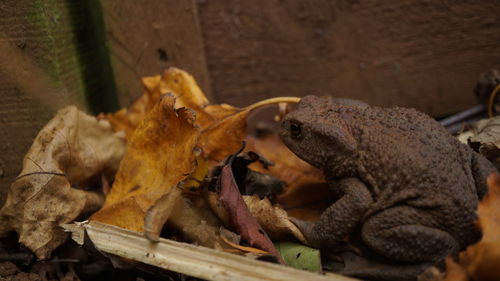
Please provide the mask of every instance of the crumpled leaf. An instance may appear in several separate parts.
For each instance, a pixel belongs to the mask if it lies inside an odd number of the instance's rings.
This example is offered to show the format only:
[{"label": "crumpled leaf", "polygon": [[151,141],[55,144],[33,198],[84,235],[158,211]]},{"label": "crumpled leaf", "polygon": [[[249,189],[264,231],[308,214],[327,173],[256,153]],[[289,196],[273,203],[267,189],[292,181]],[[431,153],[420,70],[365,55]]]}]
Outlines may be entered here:
[{"label": "crumpled leaf", "polygon": [[169,68],[161,75],[143,78],[143,83],[146,89],[145,94],[128,109],[123,109],[113,114],[101,115],[101,117],[109,120],[115,130],[124,130],[129,140],[134,130],[147,113],[157,102],[161,94],[171,93],[177,98],[176,108],[186,107],[192,109],[196,114],[196,125],[202,130],[198,145],[203,151],[205,157],[211,160],[220,161],[237,151],[241,146],[242,141],[246,138],[246,117],[254,110],[266,105],[287,102],[298,102],[300,98],[290,97],[282,97],[265,100],[241,109],[225,104],[210,104],[192,76],[186,72],[176,68]]},{"label": "crumpled leaf", "polygon": [[228,105],[224,105],[207,107],[207,109],[213,116],[217,116],[218,118],[215,122],[202,131],[202,134],[200,138],[200,147],[202,147],[207,157],[212,160],[221,161],[230,155],[236,152],[240,148],[243,141],[247,137],[246,131],[247,125],[246,120],[251,112],[259,108],[267,105],[288,102],[297,102],[301,99],[292,97],[280,97],[264,100],[244,108],[240,109],[235,108]]},{"label": "crumpled leaf", "polygon": [[[256,195],[250,196],[242,196],[242,197],[250,212],[257,220],[259,224],[269,236],[275,240],[285,240],[295,238],[305,244],[306,242],[305,238],[296,225],[291,222],[288,217],[287,212],[278,205],[273,205],[267,198],[261,199]],[[207,195],[207,197],[212,209],[217,215],[226,225],[230,223],[227,211],[223,207],[217,197],[216,193],[212,192]]]},{"label": "crumpled leaf", "polygon": [[[185,200],[180,200],[183,193],[194,192],[200,186],[202,181],[208,175],[208,163],[202,155],[198,155],[199,151],[195,148],[192,152],[197,156],[195,160],[195,167],[193,172],[187,175],[186,179],[179,183],[177,190],[165,194],[157,200],[155,204],[148,209],[145,216],[144,224],[145,234],[147,238],[153,241],[158,241],[160,233],[167,219],[173,215],[173,217],[170,222],[174,227],[182,232],[189,240],[205,246],[215,248],[218,244],[218,228],[220,225],[216,219],[212,219],[208,225],[206,220],[211,215],[204,210],[209,210],[208,205],[199,204],[201,200],[196,200],[190,203],[199,202],[196,206],[193,204],[187,204]],[[216,216],[212,214],[211,218]]]},{"label": "crumpled leaf", "polygon": [[291,242],[278,242],[276,246],[281,255],[287,264],[295,268],[315,272],[321,272],[321,260],[320,251],[316,249],[312,248],[299,244]]},{"label": "crumpled leaf", "polygon": [[232,226],[235,227],[237,233],[241,235],[250,245],[266,251],[276,257],[280,263],[284,263],[284,262],[271,241],[265,232],[261,228],[256,220],[249,211],[239,191],[235,180],[233,176],[230,164],[227,164],[222,170],[217,183],[220,190],[219,199],[227,212]]},{"label": "crumpled leaf", "polygon": [[439,275],[437,279],[436,277],[437,280],[452,281],[465,281],[469,280],[468,274],[467,273],[465,269],[456,263],[455,263],[451,257],[448,257],[445,261],[447,271],[444,279],[442,278],[438,279],[440,277]]},{"label": "crumpled leaf", "polygon": [[500,116],[487,119],[483,119],[477,122],[470,138],[469,137],[469,141],[472,147],[478,149],[478,151],[492,162],[494,163],[496,167],[500,167]]},{"label": "crumpled leaf", "polygon": [[16,180],[11,186],[6,203],[0,211],[0,236],[11,230],[15,230],[19,235],[19,241],[33,251],[39,259],[45,259],[49,257],[51,252],[65,241],[67,235],[58,225],[65,223],[70,223],[82,214],[94,211],[100,207],[104,200],[102,194],[84,190],[99,184],[96,180],[104,173],[110,180],[117,169],[125,150],[125,141],[122,135],[112,131],[108,121],[97,119],[80,111],[73,105],[60,110],[57,114],[38,134],[23,161],[23,168]]},{"label": "crumpled leaf", "polygon": [[483,232],[483,238],[477,243],[468,247],[465,251],[460,254],[459,265],[463,268],[459,268],[451,266],[447,268],[447,276],[446,280],[452,280],[450,276],[460,276],[460,272],[456,272],[464,269],[471,280],[497,280],[500,275],[500,184],[500,175],[494,174],[488,177],[489,192],[481,201],[478,208],[479,221],[479,225]]},{"label": "crumpled leaf", "polygon": [[470,262],[468,263],[467,270],[477,280],[492,280],[500,277],[500,269],[498,266],[500,263],[500,176],[495,174],[488,177],[489,192],[480,203],[478,208],[479,220],[479,225],[483,232],[483,238],[475,245],[471,246],[467,249],[466,254]]},{"label": "crumpled leaf", "polygon": [[168,221],[168,225],[179,231],[183,234],[184,238],[195,243],[206,247],[223,249],[225,248],[220,236],[220,229],[221,225],[220,221],[211,210],[206,201],[199,197],[192,200],[184,199],[178,200],[172,211]]},{"label": "crumpled leaf", "polygon": [[155,229],[150,229],[153,236],[158,234],[161,227],[170,214],[175,204],[181,197],[182,190],[178,184],[194,171],[196,155],[194,151],[199,135],[199,130],[194,123],[195,115],[192,110],[185,108],[175,109],[175,98],[171,95],[164,95],[157,104],[147,115],[134,132],[130,140],[127,151],[118,171],[110,193],[107,198],[103,208],[92,216],[94,220],[141,232],[144,232],[144,221],[146,213],[160,198],[163,203],[160,209],[164,212],[157,212],[149,219],[154,222]]},{"label": "crumpled leaf", "polygon": [[144,94],[127,109],[122,109],[115,113],[111,114],[101,114],[101,118],[108,119],[116,131],[125,131],[128,140],[131,138],[134,131],[147,114],[158,102],[163,94],[173,94],[176,98],[175,108],[189,107],[197,113],[197,123],[212,122],[212,117],[204,112],[203,108],[208,104],[208,101],[192,76],[186,72],[173,67],[168,69],[161,75],[145,77],[141,80],[146,90]]},{"label": "crumpled leaf", "polygon": [[330,190],[323,177],[322,172],[299,158],[284,145],[277,135],[273,134],[260,138],[248,138],[246,150],[255,151],[274,164],[270,166],[266,169],[261,163],[257,162],[249,166],[253,170],[272,175],[282,180],[286,183],[284,193],[278,196],[278,202],[287,211],[290,216],[305,220],[313,220],[318,218],[321,214],[334,200]]}]

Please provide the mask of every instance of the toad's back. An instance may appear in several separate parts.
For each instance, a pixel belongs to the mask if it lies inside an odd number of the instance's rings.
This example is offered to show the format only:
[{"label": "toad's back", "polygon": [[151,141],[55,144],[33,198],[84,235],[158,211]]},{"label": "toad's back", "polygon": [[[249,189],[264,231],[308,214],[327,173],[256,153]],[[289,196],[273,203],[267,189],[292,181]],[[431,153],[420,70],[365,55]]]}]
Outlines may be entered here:
[{"label": "toad's back", "polygon": [[377,212],[395,205],[404,205],[435,210],[433,226],[446,229],[457,234],[456,238],[464,244],[468,242],[466,237],[477,236],[463,229],[470,229],[475,220],[475,210],[479,201],[471,168],[473,151],[459,142],[452,136],[436,121],[428,116],[413,109],[403,108],[357,107],[337,105],[327,115],[325,122],[341,123],[354,137],[358,143],[356,155],[357,176],[371,187],[375,202],[365,216],[370,216]]}]

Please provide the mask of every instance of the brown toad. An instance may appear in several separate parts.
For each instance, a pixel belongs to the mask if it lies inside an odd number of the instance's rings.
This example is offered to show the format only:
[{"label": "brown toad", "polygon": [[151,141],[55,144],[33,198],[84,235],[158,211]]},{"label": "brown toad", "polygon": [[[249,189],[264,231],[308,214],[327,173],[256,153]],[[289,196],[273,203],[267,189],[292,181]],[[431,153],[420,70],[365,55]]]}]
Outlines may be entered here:
[{"label": "brown toad", "polygon": [[428,264],[439,263],[447,256],[457,252],[480,238],[480,232],[475,226],[476,216],[475,212],[479,199],[487,193],[486,177],[496,170],[488,160],[456,140],[440,124],[423,113],[407,108],[384,108],[371,106],[351,100],[308,96],[301,99],[298,109],[288,114],[283,120],[280,134],[285,144],[302,159],[322,170],[339,199],[328,208],[316,222],[295,221],[311,245],[320,248],[334,248],[356,229],[359,229],[362,241],[367,247],[385,258],[406,264]]}]

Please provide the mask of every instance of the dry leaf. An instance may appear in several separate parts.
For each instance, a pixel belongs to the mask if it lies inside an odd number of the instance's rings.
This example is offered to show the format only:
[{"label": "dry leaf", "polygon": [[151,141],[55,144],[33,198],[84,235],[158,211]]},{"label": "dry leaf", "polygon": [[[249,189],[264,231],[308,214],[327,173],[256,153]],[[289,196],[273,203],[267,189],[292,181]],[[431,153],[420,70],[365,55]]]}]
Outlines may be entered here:
[{"label": "dry leaf", "polygon": [[461,267],[461,266],[454,262],[452,258],[448,257],[445,261],[446,267],[447,269],[446,276],[443,281],[467,281],[468,279],[467,273],[464,268]]},{"label": "dry leaf", "polygon": [[[161,95],[169,93],[176,97],[176,108],[187,107],[195,111],[197,116],[196,123],[202,127],[210,125],[215,119],[203,109],[208,105],[208,101],[192,76],[186,72],[176,68],[169,68],[163,74],[149,77],[144,77],[142,81],[146,91],[134,104],[127,109],[123,109],[113,114],[109,114],[101,115],[101,118],[105,118],[109,120],[115,130],[119,131],[124,130],[129,140],[132,135],[134,130],[159,100]],[[224,107],[220,110],[218,106],[215,106],[217,113],[225,112]],[[233,113],[232,110],[223,116]]]},{"label": "dry leaf", "polygon": [[33,251],[41,260],[50,257],[51,251],[63,243],[68,235],[58,226],[63,223],[70,223],[84,212],[90,212],[99,208],[103,200],[102,195],[83,190],[96,185],[96,180],[103,174],[111,178],[117,169],[125,149],[125,141],[123,137],[112,131],[108,122],[104,120],[99,121],[94,117],[89,116],[78,110],[75,106],[70,106],[59,111],[55,117],[40,131],[24,159],[22,171],[10,189],[6,203],[0,211],[0,235],[12,230],[18,232],[20,242]]},{"label": "dry leaf", "polygon": [[169,68],[160,76],[156,76],[143,78],[143,83],[146,89],[144,95],[128,109],[123,109],[115,113],[101,116],[109,120],[113,126],[115,130],[124,130],[129,140],[132,135],[134,129],[158,100],[161,94],[171,93],[177,98],[176,108],[186,107],[192,109],[196,114],[196,123],[202,131],[198,146],[203,149],[204,156],[210,160],[221,161],[238,150],[246,136],[246,119],[253,110],[267,105],[288,102],[298,103],[299,98],[291,97],[282,97],[265,100],[241,109],[225,104],[210,106],[207,99],[192,76],[182,70],[175,68]]},{"label": "dry leaf", "polygon": [[251,151],[255,151],[274,164],[265,169],[261,163],[257,162],[249,166],[252,169],[264,173],[270,174],[277,177],[286,183],[284,193],[278,196],[278,202],[287,211],[290,216],[305,220],[313,220],[318,218],[321,214],[333,201],[331,192],[323,177],[322,172],[299,158],[285,146],[277,135],[269,135],[263,138],[248,138],[246,150]]},{"label": "dry leaf", "polygon": [[[251,213],[257,220],[259,224],[270,237],[274,240],[286,240],[294,237],[305,244],[306,241],[303,235],[300,231],[288,218],[287,212],[278,205],[273,205],[267,198],[261,199],[256,195],[251,196],[242,196],[244,201]],[[227,212],[223,207],[217,197],[217,193],[211,192],[206,195],[213,210],[222,221],[227,225],[229,224],[229,218]]]},{"label": "dry leaf", "polygon": [[220,229],[221,225],[219,220],[211,210],[207,202],[200,197],[193,200],[182,199],[177,202],[168,221],[168,225],[181,232],[186,239],[202,246],[213,248],[224,248],[220,236]]},{"label": "dry leaf", "polygon": [[[483,232],[483,236],[481,240],[474,245],[468,247],[465,252],[460,253],[460,264],[472,278],[474,280],[497,280],[500,275],[500,245],[500,175],[493,174],[488,177],[489,192],[480,203],[478,208],[479,220],[479,225]],[[451,274],[452,268],[448,268],[448,273]]]},{"label": "dry leaf", "polygon": [[221,235],[221,239],[229,246],[235,249],[237,249],[243,252],[249,253],[253,253],[259,255],[268,255],[269,253],[265,251],[255,248],[251,247],[243,246],[232,242],[222,236]]},{"label": "dry leaf", "polygon": [[151,232],[157,232],[168,217],[181,193],[178,184],[195,170],[195,155],[194,151],[199,135],[199,130],[194,124],[194,112],[185,108],[175,109],[175,98],[171,95],[164,95],[156,106],[150,111],[134,132],[130,140],[126,154],[117,173],[115,181],[102,209],[91,217],[92,219],[98,221],[137,231],[143,232],[145,214],[160,198],[167,203],[159,207],[164,212],[154,212],[160,217],[149,217],[156,227]]},{"label": "dry leaf", "polygon": [[[296,103],[301,99],[292,97],[279,97],[265,100],[259,102],[244,108],[239,109],[226,105],[215,106],[209,107],[209,110],[213,116],[217,116],[218,118],[215,122],[202,131],[200,139],[200,146],[208,158],[212,160],[221,161],[230,155],[235,153],[241,148],[243,140],[246,140],[246,120],[248,116],[252,111],[264,106],[286,102]],[[227,113],[232,112],[231,115]]]},{"label": "dry leaf", "polygon": [[472,147],[477,148],[478,151],[492,162],[494,163],[496,167],[500,167],[500,157],[499,159],[500,151],[500,116],[487,119],[483,119],[477,122],[473,131],[473,136],[469,137],[469,141]]},{"label": "dry leaf", "polygon": [[223,167],[217,183],[220,191],[219,199],[227,212],[232,226],[235,227],[237,233],[241,235],[250,245],[266,251],[275,256],[279,262],[284,264],[283,260],[267,235],[261,228],[256,220],[251,214],[242,198],[235,180],[233,176],[230,164]]},{"label": "dry leaf", "polygon": [[244,200],[251,212],[257,219],[259,223],[272,238],[278,240],[285,240],[294,237],[305,244],[306,240],[298,228],[288,218],[287,212],[277,205],[273,206],[267,198],[261,200],[258,196],[255,195],[251,196],[244,196]]},{"label": "dry leaf", "polygon": [[[136,128],[142,121],[146,115],[158,102],[160,98],[159,94],[155,95],[152,91],[147,90],[142,96],[128,108],[124,108],[112,114],[100,114],[98,118],[107,119],[115,131],[124,131],[128,141],[131,138],[133,133]],[[152,77],[146,77],[142,79],[143,85],[148,89],[160,81],[161,77],[159,75]]]}]

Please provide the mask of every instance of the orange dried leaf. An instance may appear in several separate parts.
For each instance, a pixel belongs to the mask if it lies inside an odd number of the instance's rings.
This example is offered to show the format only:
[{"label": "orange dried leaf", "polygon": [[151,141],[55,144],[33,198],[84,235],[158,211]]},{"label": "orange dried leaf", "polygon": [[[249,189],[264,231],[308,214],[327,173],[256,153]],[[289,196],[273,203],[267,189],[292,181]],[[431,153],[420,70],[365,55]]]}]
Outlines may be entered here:
[{"label": "orange dried leaf", "polygon": [[176,68],[169,68],[161,76],[156,76],[143,78],[143,83],[146,89],[144,95],[128,109],[123,109],[115,113],[102,116],[102,118],[107,118],[116,130],[124,130],[129,140],[133,131],[162,94],[170,93],[176,97],[176,108],[185,107],[192,109],[196,114],[196,123],[202,130],[199,147],[203,149],[206,158],[211,160],[220,161],[238,150],[246,136],[246,118],[254,110],[263,106],[287,102],[297,103],[300,99],[293,97],[282,97],[265,100],[241,109],[226,104],[216,105],[211,105],[193,77],[186,72]]},{"label": "orange dried leaf", "polygon": [[209,113],[204,110],[208,103],[207,99],[192,76],[185,71],[175,68],[169,68],[163,74],[149,77],[144,77],[142,81],[146,91],[134,104],[127,109],[123,109],[113,114],[109,114],[101,115],[101,118],[108,119],[116,131],[125,131],[128,140],[135,129],[153,107],[159,100],[162,94],[172,94],[176,99],[175,108],[187,107],[195,111],[197,117],[196,123],[202,127],[207,126],[215,120]]},{"label": "orange dried leaf", "polygon": [[313,220],[319,217],[322,212],[331,204],[333,200],[330,189],[325,182],[322,172],[299,158],[284,145],[277,135],[269,135],[262,139],[252,138],[248,138],[246,150],[255,151],[275,164],[267,170],[261,164],[257,162],[250,165],[250,169],[269,174],[278,177],[286,183],[284,193],[278,196],[278,201],[290,216],[306,220]]},{"label": "orange dried leaf", "polygon": [[286,147],[278,136],[273,134],[262,138],[257,138],[249,137],[246,148],[247,151],[254,151],[258,153],[268,160],[272,161],[274,165],[269,167],[269,170],[264,169],[259,162],[252,164],[250,168],[257,171],[270,174],[277,177],[291,185],[297,182],[302,182],[304,177],[318,179],[316,180],[324,181],[323,176],[321,171],[299,158],[291,151]]},{"label": "orange dried leaf", "polygon": [[483,232],[483,238],[476,244],[468,247],[467,250],[460,255],[460,263],[466,270],[469,275],[475,280],[496,280],[500,275],[500,245],[500,175],[494,174],[488,177],[489,192],[480,203],[478,208],[479,220],[479,225]]},{"label": "orange dried leaf", "polygon": [[246,137],[246,120],[247,112],[239,112],[218,122],[212,126],[203,131],[200,137],[200,142],[199,146],[202,147],[207,158],[217,161],[221,161],[230,155],[238,151],[242,147],[242,142]]},{"label": "orange dried leaf", "polygon": [[[117,173],[115,181],[102,209],[93,215],[91,219],[133,230],[143,232],[145,214],[161,197],[163,201],[171,201],[168,206],[162,206],[169,212],[179,196],[178,184],[195,170],[195,155],[194,150],[199,134],[199,130],[194,124],[194,112],[185,108],[175,109],[175,97],[168,95],[162,97],[158,103],[146,116],[134,132],[129,143],[128,149]],[[149,218],[158,224],[157,228],[161,228],[168,215],[155,212],[162,218]]]},{"label": "orange dried leaf", "polygon": [[249,114],[254,110],[264,106],[286,102],[297,102],[301,99],[292,97],[278,97],[261,101],[242,109],[239,109],[226,105],[215,106],[209,107],[209,111],[214,116],[218,117],[214,123],[202,131],[200,139],[200,144],[206,156],[212,160],[220,161],[239,150],[247,136],[246,129],[246,120]]},{"label": "orange dried leaf", "polygon": [[185,71],[173,67],[166,70],[163,74],[162,78],[159,83],[157,88],[160,94],[171,92],[175,94],[178,100],[177,107],[187,107],[197,111],[202,108],[208,105],[208,100],[193,77]]},{"label": "orange dried leaf", "polygon": [[234,243],[225,238],[226,237],[221,236],[222,241],[223,241],[228,245],[233,248],[240,250],[244,252],[252,253],[261,255],[270,254],[269,252],[261,250],[256,248],[244,246]]},{"label": "orange dried leaf", "polygon": [[446,275],[446,276],[443,281],[468,281],[469,279],[467,275],[467,273],[464,268],[463,268],[458,264],[454,262],[452,258],[448,257],[445,261],[447,270]]},{"label": "orange dried leaf", "polygon": [[142,78],[143,85],[146,87],[146,92],[128,108],[125,108],[111,114],[102,114],[98,117],[109,120],[110,123],[115,131],[124,131],[127,139],[131,138],[134,131],[147,114],[158,102],[160,98],[160,94],[155,93],[151,88],[154,88],[161,81],[161,75]]}]

